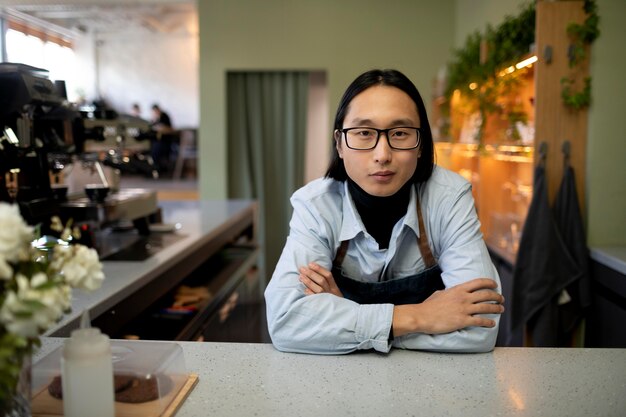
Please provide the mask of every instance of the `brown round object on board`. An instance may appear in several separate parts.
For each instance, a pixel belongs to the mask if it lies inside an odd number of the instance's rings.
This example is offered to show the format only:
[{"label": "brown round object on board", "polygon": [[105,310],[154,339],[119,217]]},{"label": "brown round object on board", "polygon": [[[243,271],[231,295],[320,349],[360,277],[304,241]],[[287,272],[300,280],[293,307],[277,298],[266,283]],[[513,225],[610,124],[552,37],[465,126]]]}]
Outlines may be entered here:
[{"label": "brown round object on board", "polygon": [[172,381],[168,376],[161,374],[151,375],[147,377],[140,377],[138,376],[132,377],[131,385],[115,394],[115,401],[126,403],[141,403],[155,400],[159,398],[159,390],[164,396],[171,390],[173,385]]},{"label": "brown round object on board", "polygon": [[133,377],[129,375],[118,374],[114,374],[114,392],[116,393],[128,388],[132,383],[133,381]]},{"label": "brown round object on board", "polygon": [[[51,396],[58,399],[63,399],[62,384],[62,380],[60,375],[56,375],[48,386],[48,391]],[[114,392],[118,392],[123,390],[129,387],[135,378],[129,375],[114,375]]]},{"label": "brown round object on board", "polygon": [[51,396],[58,399],[62,399],[62,387],[61,376],[55,376],[52,381],[48,386],[48,391]]}]

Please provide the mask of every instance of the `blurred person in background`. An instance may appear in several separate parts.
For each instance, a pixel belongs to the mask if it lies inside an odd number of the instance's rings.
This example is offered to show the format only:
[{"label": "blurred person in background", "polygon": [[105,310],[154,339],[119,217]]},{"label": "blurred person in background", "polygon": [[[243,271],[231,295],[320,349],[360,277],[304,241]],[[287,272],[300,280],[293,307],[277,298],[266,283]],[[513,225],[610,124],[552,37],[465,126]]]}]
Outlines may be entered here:
[{"label": "blurred person in background", "polygon": [[155,165],[160,174],[166,173],[170,167],[170,159],[172,148],[172,144],[176,138],[176,132],[173,128],[170,117],[166,112],[162,110],[158,104],[153,104],[152,109],[152,117],[151,126],[154,136],[151,140],[151,155]]},{"label": "blurred person in background", "polygon": [[141,118],[141,109],[139,104],[137,103],[133,103],[131,109],[131,115],[138,118]]}]

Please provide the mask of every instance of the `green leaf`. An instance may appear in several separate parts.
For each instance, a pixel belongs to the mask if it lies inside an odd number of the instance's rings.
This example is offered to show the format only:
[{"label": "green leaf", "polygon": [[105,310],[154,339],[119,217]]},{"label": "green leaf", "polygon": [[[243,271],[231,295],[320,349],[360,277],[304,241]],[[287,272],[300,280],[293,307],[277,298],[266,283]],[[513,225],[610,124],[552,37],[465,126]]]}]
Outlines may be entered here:
[{"label": "green leaf", "polygon": [[28,300],[23,300],[22,302],[25,306],[30,308],[33,310],[38,310],[46,307],[47,306],[40,301],[38,300],[26,299]]}]

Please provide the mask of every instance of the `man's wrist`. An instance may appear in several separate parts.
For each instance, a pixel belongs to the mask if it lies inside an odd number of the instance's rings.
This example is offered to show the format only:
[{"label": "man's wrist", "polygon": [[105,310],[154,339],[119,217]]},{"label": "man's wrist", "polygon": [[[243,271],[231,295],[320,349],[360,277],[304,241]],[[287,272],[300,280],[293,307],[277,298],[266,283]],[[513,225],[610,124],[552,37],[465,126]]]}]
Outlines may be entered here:
[{"label": "man's wrist", "polygon": [[391,326],[393,330],[394,337],[402,336],[406,334],[419,332],[421,327],[419,310],[421,304],[405,304],[401,305],[393,306],[393,317],[391,321]]},{"label": "man's wrist", "polygon": [[405,334],[415,332],[417,327],[416,326],[416,319],[415,314],[411,311],[411,307],[415,307],[415,305],[400,305],[398,306],[394,306],[393,313],[392,323],[392,327],[394,330],[394,336],[396,337],[401,336]]}]

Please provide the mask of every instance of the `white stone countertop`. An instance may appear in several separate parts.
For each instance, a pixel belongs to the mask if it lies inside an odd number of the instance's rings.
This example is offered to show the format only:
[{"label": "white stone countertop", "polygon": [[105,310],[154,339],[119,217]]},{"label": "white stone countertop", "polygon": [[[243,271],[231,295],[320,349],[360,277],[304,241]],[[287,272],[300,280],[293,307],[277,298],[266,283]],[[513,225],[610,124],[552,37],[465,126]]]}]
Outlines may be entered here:
[{"label": "white stone countertop", "polygon": [[592,259],[609,267],[626,276],[626,246],[614,246],[612,247],[594,247],[590,249]]},{"label": "white stone countertop", "polygon": [[[488,354],[448,354],[393,350],[388,354],[359,352],[343,356],[328,356],[280,353],[269,344],[248,344],[181,342],[187,370],[199,374],[199,381],[175,417],[236,416],[299,416],[304,417],[359,416],[548,416],[552,417],[601,416],[623,416],[626,409],[626,349],[548,348],[498,348]],[[62,344],[62,338],[44,338],[42,348],[35,357],[35,361]]]},{"label": "white stone countertop", "polygon": [[223,228],[227,222],[232,221],[255,205],[254,201],[244,200],[206,200],[202,201],[165,201],[158,204],[162,209],[163,223],[180,223],[180,228],[176,233],[180,234],[183,238],[162,249],[144,261],[103,261],[103,270],[105,277],[102,287],[92,293],[79,290],[72,290],[72,311],[65,315],[60,322],[46,332],[46,335],[51,335],[64,326],[76,326],[84,309],[89,310],[91,318],[97,317],[133,292],[141,288],[164,272],[167,268],[190,252],[200,248],[213,238],[213,236]]}]

